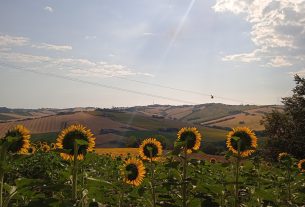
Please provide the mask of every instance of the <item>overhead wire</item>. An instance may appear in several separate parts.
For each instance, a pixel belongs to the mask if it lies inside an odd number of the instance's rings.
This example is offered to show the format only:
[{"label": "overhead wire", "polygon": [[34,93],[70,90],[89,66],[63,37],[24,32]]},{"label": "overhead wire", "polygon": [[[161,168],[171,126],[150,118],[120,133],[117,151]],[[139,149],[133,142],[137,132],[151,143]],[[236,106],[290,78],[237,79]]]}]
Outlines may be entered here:
[{"label": "overhead wire", "polygon": [[[35,73],[37,74],[48,75],[55,77],[72,81],[76,81],[88,84],[95,85],[97,84],[105,88],[108,88],[116,90],[116,89],[121,90],[126,92],[135,93],[141,95],[150,96],[158,98],[165,99],[182,103],[195,104],[196,106],[196,103],[194,102],[177,99],[148,93],[144,92],[127,89],[114,86],[107,85],[96,82],[88,81],[76,78],[69,77],[52,73],[38,71],[19,67],[19,70],[23,69],[23,71]],[[197,91],[187,89],[183,89],[169,86],[158,83],[152,83],[128,78],[119,76],[111,76],[111,78],[121,79],[127,81],[139,83],[144,85],[148,85],[161,88],[168,89],[180,92],[188,93],[207,97],[213,97],[213,99],[219,99],[221,100],[234,102],[240,104],[245,104],[243,103],[255,105],[257,104],[237,99],[227,98],[229,97],[218,96],[212,93],[209,94]],[[9,65],[5,63],[1,63],[2,65],[6,65],[8,67],[16,67],[17,71],[19,66],[15,66]],[[74,67],[73,68],[80,69],[82,68]]]},{"label": "overhead wire", "polygon": [[1,66],[5,66],[10,68],[13,69],[28,72],[36,74],[45,76],[58,78],[62,79],[76,82],[81,83],[97,86],[101,87],[115,90],[120,91],[141,95],[158,98],[166,100],[168,100],[181,103],[186,103],[194,105],[197,105],[198,103],[193,102],[185,100],[174,98],[158,95],[150,93],[143,92],[114,86],[103,84],[97,82],[89,81],[71,77],[61,75],[52,73],[39,71],[31,69],[27,69],[22,67],[14,66],[3,63],[1,63]]}]

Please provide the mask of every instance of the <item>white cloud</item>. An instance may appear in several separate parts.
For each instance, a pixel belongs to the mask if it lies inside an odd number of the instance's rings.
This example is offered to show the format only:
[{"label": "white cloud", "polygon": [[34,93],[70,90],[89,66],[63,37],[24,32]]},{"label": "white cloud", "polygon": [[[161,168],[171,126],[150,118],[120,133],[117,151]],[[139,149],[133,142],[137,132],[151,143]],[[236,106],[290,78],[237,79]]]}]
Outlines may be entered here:
[{"label": "white cloud", "polygon": [[29,40],[28,38],[24,37],[17,36],[3,35],[0,34],[0,47],[4,46],[8,47],[6,46],[22,46],[28,44]]},{"label": "white cloud", "polygon": [[154,34],[155,33],[148,32],[144,32],[143,35],[146,36],[153,36]]},{"label": "white cloud", "polygon": [[55,45],[46,43],[42,43],[40,44],[36,44],[32,45],[33,48],[42,49],[50,50],[63,51],[72,50],[72,46],[66,45]]},{"label": "white cloud", "polygon": [[223,61],[238,61],[247,63],[255,61],[259,61],[262,59],[256,54],[261,53],[262,50],[257,49],[257,50],[252,51],[254,52],[246,53],[236,54],[232,55],[228,55],[222,58]]},{"label": "white cloud", "polygon": [[68,76],[96,77],[103,77],[132,76],[137,75],[148,76],[153,77],[153,75],[148,73],[143,73],[137,72],[131,69],[126,66],[119,64],[111,64],[103,61],[95,62],[91,61],[87,59],[75,58],[54,58],[46,56],[41,56],[21,53],[0,51],[0,61],[7,63],[11,65],[18,66],[28,69],[32,69],[46,71],[56,72],[56,70],[61,72]]},{"label": "white cloud", "polygon": [[2,51],[1,53],[0,51],[0,60],[7,63],[20,64],[18,65],[28,64],[43,63],[52,59],[46,56],[41,56],[28,54],[12,52],[6,52]]},{"label": "white cloud", "polygon": [[[69,76],[103,77],[126,76],[137,75],[148,76],[153,77],[153,75],[148,73],[141,73],[134,70],[124,65],[118,64],[114,64],[108,63],[104,61],[92,61],[87,59],[81,58],[58,58],[17,52],[7,46],[25,46],[28,48],[33,48],[50,50],[63,51],[72,50],[72,47],[67,45],[56,45],[45,43],[41,43],[33,44],[28,38],[22,37],[17,37],[5,35],[0,35],[0,61],[11,65],[21,67],[26,69],[30,69],[50,71],[56,71],[56,70]],[[114,56],[112,53],[110,56]]]},{"label": "white cloud", "polygon": [[267,64],[273,67],[283,67],[290,66],[293,64],[286,59],[285,58],[280,56],[276,56],[275,58],[271,59],[271,61]]},{"label": "white cloud", "polygon": [[230,61],[240,61],[245,62],[262,61],[264,66],[279,67],[283,67],[292,66],[297,61],[298,57],[303,56],[305,52],[303,48],[305,41],[305,0],[236,0],[217,0],[217,1],[213,8],[217,12],[231,12],[242,17],[247,21],[252,24],[251,37],[252,42],[256,45],[257,49],[249,53],[234,54],[224,57],[223,60]]},{"label": "white cloud", "polygon": [[45,6],[47,7],[44,7],[44,10],[49,12],[52,13],[53,12],[53,8],[49,6]]},{"label": "white cloud", "polygon": [[85,38],[87,40],[93,40],[97,38],[96,36],[92,35],[86,35]]}]

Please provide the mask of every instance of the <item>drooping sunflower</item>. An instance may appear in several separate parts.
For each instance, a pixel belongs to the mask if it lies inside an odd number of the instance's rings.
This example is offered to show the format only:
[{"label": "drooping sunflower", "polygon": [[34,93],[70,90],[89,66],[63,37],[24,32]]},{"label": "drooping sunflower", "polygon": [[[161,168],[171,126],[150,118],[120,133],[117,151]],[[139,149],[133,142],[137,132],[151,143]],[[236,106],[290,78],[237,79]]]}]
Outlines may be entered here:
[{"label": "drooping sunflower", "polygon": [[162,154],[162,145],[159,141],[154,138],[147,138],[149,139],[145,139],[141,144],[139,148],[139,154],[141,158],[141,159],[151,161],[157,161],[160,157]]},{"label": "drooping sunflower", "polygon": [[87,152],[92,152],[95,145],[95,140],[94,136],[89,129],[81,125],[77,124],[78,125],[72,125],[62,130],[57,139],[56,147],[59,149],[69,150],[69,153],[60,153],[60,155],[63,159],[68,160],[73,160],[74,158],[74,143],[76,139],[84,140],[88,142],[88,144],[86,145],[82,145],[78,147],[77,158],[78,160],[82,160]]},{"label": "drooping sunflower", "polygon": [[145,167],[142,161],[138,159],[134,158],[130,158],[126,160],[122,168],[121,169],[121,174],[125,183],[135,186],[139,186],[142,182],[145,176],[146,170],[145,172]]},{"label": "drooping sunflower", "polygon": [[8,130],[3,139],[5,140],[3,141],[7,141],[9,137],[13,137],[15,140],[9,145],[8,150],[9,151],[13,153],[26,154],[28,153],[28,149],[30,148],[30,131],[22,125],[18,125],[13,128],[9,130]]},{"label": "drooping sunflower", "polygon": [[180,130],[177,135],[178,136],[177,141],[186,141],[187,153],[190,154],[191,154],[193,150],[199,150],[201,142],[201,135],[197,128],[193,127],[185,127],[181,129]]},{"label": "drooping sunflower", "polygon": [[257,147],[257,138],[253,131],[246,127],[236,127],[238,128],[234,128],[228,133],[226,143],[228,150],[232,152],[233,154],[238,155],[238,141],[237,141],[232,137],[237,137],[241,140],[239,140],[240,144],[240,156],[242,157],[246,157],[250,155],[255,152],[255,150]]},{"label": "drooping sunflower", "polygon": [[303,173],[305,173],[305,159],[303,159],[298,162],[298,166],[299,170]]},{"label": "drooping sunflower", "polygon": [[281,161],[279,162],[286,160],[290,158],[290,155],[288,153],[284,152],[280,153],[279,153],[278,157],[278,161]]}]

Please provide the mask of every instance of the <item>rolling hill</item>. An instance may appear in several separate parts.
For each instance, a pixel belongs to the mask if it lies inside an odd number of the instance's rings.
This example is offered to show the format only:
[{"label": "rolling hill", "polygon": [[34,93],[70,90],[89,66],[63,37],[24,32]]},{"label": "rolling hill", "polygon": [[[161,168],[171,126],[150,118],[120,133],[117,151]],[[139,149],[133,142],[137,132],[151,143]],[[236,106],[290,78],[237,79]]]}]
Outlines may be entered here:
[{"label": "rolling hill", "polygon": [[259,124],[264,114],[268,113],[275,109],[281,110],[281,106],[265,106],[243,105],[203,104],[201,105],[188,105],[180,106],[160,105],[138,106],[126,108],[101,109],[92,107],[84,108],[56,109],[16,109],[0,108],[0,136],[3,136],[7,130],[17,124],[22,124],[29,128],[33,134],[32,138],[37,140],[54,141],[60,131],[68,125],[77,123],[82,124],[90,128],[95,135],[97,147],[123,147],[128,146],[132,140],[141,139],[155,136],[164,137],[169,143],[173,143],[176,138],[177,131],[182,127],[187,126],[196,126],[202,134],[204,142],[209,143],[217,143],[222,145],[229,128],[239,126],[247,126],[257,131],[263,130],[263,126]]}]

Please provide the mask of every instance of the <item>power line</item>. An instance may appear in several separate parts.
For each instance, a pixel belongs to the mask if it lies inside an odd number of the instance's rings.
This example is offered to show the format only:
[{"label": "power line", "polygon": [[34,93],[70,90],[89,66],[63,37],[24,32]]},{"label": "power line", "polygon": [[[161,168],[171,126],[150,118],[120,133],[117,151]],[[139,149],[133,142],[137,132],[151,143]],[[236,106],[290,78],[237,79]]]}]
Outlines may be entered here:
[{"label": "power line", "polygon": [[[114,76],[114,78],[116,78],[133,82],[136,82],[141,84],[154,86],[162,88],[164,88],[181,92],[189,93],[202,96],[211,97],[212,93],[211,94],[203,93],[202,92],[185,89],[177,88],[157,83],[150,83],[138,80],[132,79],[127,78],[123,77]],[[235,99],[219,96],[214,96],[213,94],[213,98],[217,98],[219,99],[231,101],[241,103],[247,103],[251,104],[256,105],[255,103],[247,102],[246,102],[242,100]]]},{"label": "power line", "polygon": [[[120,79],[132,82],[140,83],[140,84],[153,86],[157,87],[162,88],[173,90],[180,92],[188,93],[197,95],[202,96],[211,97],[212,95],[214,99],[220,99],[226,101],[230,101],[235,102],[240,104],[242,103],[246,103],[256,105],[255,103],[247,102],[242,100],[225,97],[221,96],[217,96],[211,93],[211,94],[204,93],[202,92],[185,89],[177,88],[165,85],[158,83],[151,83],[133,79],[131,79],[123,77],[115,76],[111,76],[114,78]],[[106,88],[116,89],[114,88],[119,88],[119,87],[110,86],[94,82],[87,81],[75,78],[71,78],[66,76],[62,76],[59,78],[67,78],[72,81],[87,82],[85,83],[93,85],[92,84],[92,83],[99,84]],[[156,95],[138,91],[133,91],[128,89],[120,88],[123,90],[126,92],[134,93],[139,93],[146,96],[151,96],[159,98],[164,97],[161,99],[168,99],[167,97]],[[180,100],[179,102],[192,104],[196,104],[193,102],[183,100],[182,102],[180,99],[169,98],[173,101],[174,99],[175,101]],[[43,73],[49,75],[47,72],[40,72],[33,70],[26,71],[29,70],[24,68],[23,69],[24,71],[31,72],[39,74],[39,73]],[[57,76],[61,76],[59,75],[50,73],[51,77],[52,75]],[[73,67],[77,69],[81,69],[83,68],[77,67]],[[13,66],[6,64],[9,68]],[[57,64],[53,64],[55,65],[59,65],[58,62]],[[50,63],[52,63],[48,61],[44,61]],[[5,63],[0,63],[4,65],[5,65]],[[88,82],[90,82],[90,83],[86,83]]]},{"label": "power line", "polygon": [[175,101],[175,102],[192,104],[193,105],[197,105],[198,103],[193,102],[179,99],[162,96],[149,93],[142,92],[128,89],[123,88],[114,86],[107,85],[96,82],[88,81],[76,78],[69,77],[52,73],[46,72],[37,71],[32,69],[28,69],[21,67],[10,65],[3,63],[0,64],[3,66],[4,66],[8,67],[12,69],[28,72],[36,74],[51,77],[49,76],[62,79],[76,82],[81,83],[97,86],[101,87],[115,90],[120,91],[122,91],[139,95],[141,95],[158,98],[166,100]]}]

